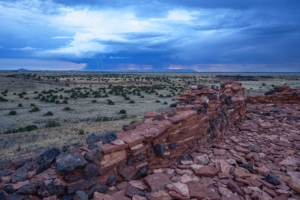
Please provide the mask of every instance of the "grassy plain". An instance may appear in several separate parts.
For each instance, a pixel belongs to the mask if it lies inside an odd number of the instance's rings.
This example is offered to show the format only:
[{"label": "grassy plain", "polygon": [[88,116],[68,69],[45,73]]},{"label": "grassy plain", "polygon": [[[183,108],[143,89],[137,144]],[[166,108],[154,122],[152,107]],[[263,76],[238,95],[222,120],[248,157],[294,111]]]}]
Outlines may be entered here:
[{"label": "grassy plain", "polygon": [[[107,73],[85,72],[44,72],[22,71],[8,72],[2,71],[0,75],[0,157],[0,161],[21,156],[33,155],[39,150],[46,147],[56,147],[61,148],[68,145],[70,151],[84,144],[87,136],[91,133],[101,134],[110,131],[117,131],[122,129],[122,125],[137,121],[142,121],[142,116],[146,113],[153,110],[160,111],[166,108],[177,100],[177,95],[183,91],[189,84],[204,85],[217,85],[226,80],[236,80],[243,83],[246,95],[261,95],[276,86],[285,85],[300,88],[300,74],[223,74],[191,73]],[[119,110],[125,110],[126,114],[121,114]]]}]

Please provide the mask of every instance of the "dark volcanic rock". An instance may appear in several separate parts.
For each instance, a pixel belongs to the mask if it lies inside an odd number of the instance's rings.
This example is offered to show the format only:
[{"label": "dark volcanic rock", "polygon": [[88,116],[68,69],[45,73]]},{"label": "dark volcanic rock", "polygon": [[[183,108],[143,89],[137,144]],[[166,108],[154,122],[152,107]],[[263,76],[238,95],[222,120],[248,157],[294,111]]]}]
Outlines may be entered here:
[{"label": "dark volcanic rock", "polygon": [[276,186],[276,185],[280,185],[281,184],[279,180],[277,178],[273,173],[269,172],[265,179],[266,182],[267,180],[267,182],[272,184]]},{"label": "dark volcanic rock", "polygon": [[169,143],[169,148],[172,149],[176,148],[176,143],[171,143],[170,145]]},{"label": "dark volcanic rock", "polygon": [[21,159],[17,159],[17,161],[15,160],[16,161],[12,161],[15,171],[16,170],[21,167],[25,164],[32,161],[32,158],[25,158]]},{"label": "dark volcanic rock", "polygon": [[0,191],[0,200],[5,200],[6,196],[4,192],[1,190]]},{"label": "dark volcanic rock", "polygon": [[78,191],[75,193],[74,200],[88,200],[88,195],[83,191]]},{"label": "dark volcanic rock", "polygon": [[158,157],[164,158],[164,145],[165,144],[161,143],[154,146],[154,152],[157,157]]},{"label": "dark volcanic rock", "polygon": [[178,161],[192,161],[192,159],[189,155],[183,154],[185,155],[181,155],[178,159]]},{"label": "dark volcanic rock", "polygon": [[137,127],[134,125],[123,125],[123,130],[126,131],[135,129]]},{"label": "dark volcanic rock", "polygon": [[245,148],[251,151],[260,152],[260,147],[256,145],[250,145]]},{"label": "dark volcanic rock", "polygon": [[109,186],[113,186],[116,182],[116,175],[113,173],[112,172],[109,176],[106,184]]},{"label": "dark volcanic rock", "polygon": [[98,166],[96,164],[92,163],[88,163],[85,167],[83,171],[83,176],[86,178],[97,176],[99,175]]},{"label": "dark volcanic rock", "polygon": [[59,179],[53,178],[49,178],[51,179],[44,180],[38,190],[37,189],[37,194],[42,197],[46,197],[50,196],[55,195],[59,196],[65,193],[65,188],[66,190],[65,184]]},{"label": "dark volcanic rock", "polygon": [[8,176],[13,174],[13,173],[7,170],[0,170],[0,177],[4,176]]},{"label": "dark volcanic rock", "polygon": [[117,136],[115,132],[109,132],[107,133],[106,133],[102,135],[101,134],[101,139],[103,143],[103,144],[107,144],[117,139]]},{"label": "dark volcanic rock", "polygon": [[127,160],[126,164],[129,165],[133,165],[134,164],[134,160],[130,157],[128,157]]},{"label": "dark volcanic rock", "polygon": [[171,103],[169,107],[170,107],[173,108],[171,107],[176,108],[177,106],[177,104],[176,103],[172,103],[172,105]]},{"label": "dark volcanic rock", "polygon": [[84,155],[84,158],[89,161],[95,163],[99,160],[99,158],[103,156],[102,152],[99,148],[95,148],[97,149],[94,149],[88,152]]},{"label": "dark volcanic rock", "polygon": [[96,135],[97,134],[93,133],[89,135],[86,140],[87,143],[89,148],[92,149],[96,147],[97,146],[93,143],[99,142],[101,139],[101,137]]},{"label": "dark volcanic rock", "polygon": [[166,118],[162,115],[155,115],[153,118],[153,120],[160,120],[158,121],[163,120]]},{"label": "dark volcanic rock", "polygon": [[134,178],[136,180],[138,180],[146,176],[147,176],[147,171],[148,173],[149,166],[144,166],[140,168],[136,174]]},{"label": "dark volcanic rock", "polygon": [[94,177],[87,179],[81,182],[71,185],[67,187],[68,193],[71,194],[79,190],[86,190],[95,185],[96,183],[97,185],[97,179]]},{"label": "dark volcanic rock", "polygon": [[30,183],[26,185],[25,185],[18,190],[17,193],[22,194],[32,194],[36,193],[36,191],[39,185],[37,184],[39,183],[36,183],[32,182],[34,183]]},{"label": "dark volcanic rock", "polygon": [[6,200],[29,200],[29,198],[23,195],[17,194],[18,193],[14,193],[6,197]]},{"label": "dark volcanic rock", "polygon": [[13,186],[14,185],[5,185],[3,189],[5,189],[3,190],[9,194],[11,194],[15,192],[15,190]]},{"label": "dark volcanic rock", "polygon": [[58,173],[62,173],[71,172],[75,170],[83,167],[86,165],[86,161],[82,158],[74,154],[62,154],[58,156],[56,160],[57,171]]},{"label": "dark volcanic rock", "polygon": [[95,192],[100,192],[98,193],[106,194],[107,192],[107,187],[103,185],[99,184],[98,184],[94,186],[90,189],[90,190],[88,194],[89,198],[92,198]]},{"label": "dark volcanic rock", "polygon": [[20,168],[18,169],[12,174],[11,179],[13,183],[24,181],[27,179],[28,175],[28,173],[27,172],[34,169],[33,163],[32,162],[28,162],[30,163],[27,163]]},{"label": "dark volcanic rock", "polygon": [[60,153],[59,149],[55,148],[50,148],[52,149],[47,149],[45,150],[41,153],[35,157],[34,162],[36,166],[36,174],[38,174],[46,170],[51,167],[52,163],[54,162],[56,158]]},{"label": "dark volcanic rock", "polygon": [[75,194],[65,194],[60,198],[63,200],[74,200],[74,198]]}]

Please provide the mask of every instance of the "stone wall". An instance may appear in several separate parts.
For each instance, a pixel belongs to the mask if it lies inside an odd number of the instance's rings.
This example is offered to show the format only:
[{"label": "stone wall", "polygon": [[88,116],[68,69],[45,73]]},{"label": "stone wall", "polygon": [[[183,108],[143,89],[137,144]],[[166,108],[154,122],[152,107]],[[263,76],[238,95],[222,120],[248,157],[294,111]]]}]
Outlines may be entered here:
[{"label": "stone wall", "polygon": [[300,100],[300,89],[293,89],[288,86],[283,86],[279,87],[276,87],[268,92],[266,92],[264,96],[249,96],[247,97],[248,103],[257,104],[299,104]]},{"label": "stone wall", "polygon": [[34,157],[18,159],[6,164],[0,164],[0,175],[1,179],[0,188],[0,199],[5,196],[9,199],[40,199],[50,197],[54,199],[73,199],[75,191],[85,191],[92,199],[94,192],[105,193],[108,187],[125,180],[140,179],[152,170],[164,167],[172,167],[173,163],[184,155],[193,152],[201,145],[207,145],[221,138],[229,127],[239,124],[244,120],[246,107],[244,93],[241,83],[231,81],[222,84],[220,89],[216,85],[210,88],[202,86],[190,86],[183,93],[179,95],[178,102],[173,104],[162,113],[152,112],[145,115],[145,121],[123,126],[125,131],[108,133],[101,135],[92,134],[88,137],[86,146],[81,147],[77,153],[60,152],[60,150],[55,148],[44,150]]}]

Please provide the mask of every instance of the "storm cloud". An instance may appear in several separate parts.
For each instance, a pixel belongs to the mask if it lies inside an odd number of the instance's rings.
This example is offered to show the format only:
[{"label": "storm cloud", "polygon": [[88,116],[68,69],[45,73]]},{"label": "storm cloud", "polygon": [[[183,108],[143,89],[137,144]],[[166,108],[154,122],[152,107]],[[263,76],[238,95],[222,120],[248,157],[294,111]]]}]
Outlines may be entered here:
[{"label": "storm cloud", "polygon": [[[19,60],[26,59],[26,66],[29,70],[31,61],[36,68],[36,63],[44,62],[55,63],[72,63],[80,69],[85,66],[84,70],[97,70],[100,57],[105,70],[122,70],[139,69],[143,70],[166,69],[194,69],[198,71],[228,71],[233,72],[256,71],[300,72],[300,2],[295,0],[284,1],[280,0],[276,1],[268,0],[261,1],[221,0],[200,1],[194,0],[185,1],[177,0],[163,0],[157,1],[135,0],[124,1],[118,0],[92,0],[88,1],[70,0],[35,0],[13,1],[0,0],[0,69],[12,69],[25,68]],[[62,66],[56,67],[50,64],[47,69],[62,70]]]}]

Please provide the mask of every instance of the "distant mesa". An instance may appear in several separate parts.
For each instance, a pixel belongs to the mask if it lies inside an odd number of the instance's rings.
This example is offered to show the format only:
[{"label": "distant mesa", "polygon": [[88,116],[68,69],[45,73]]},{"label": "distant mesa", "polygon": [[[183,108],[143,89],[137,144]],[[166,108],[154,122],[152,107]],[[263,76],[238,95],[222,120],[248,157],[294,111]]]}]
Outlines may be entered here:
[{"label": "distant mesa", "polygon": [[29,70],[21,68],[21,69],[16,70],[18,71],[29,71]]},{"label": "distant mesa", "polygon": [[175,73],[192,73],[199,72],[193,69],[153,69],[151,70],[130,70],[130,72],[160,72]]}]

